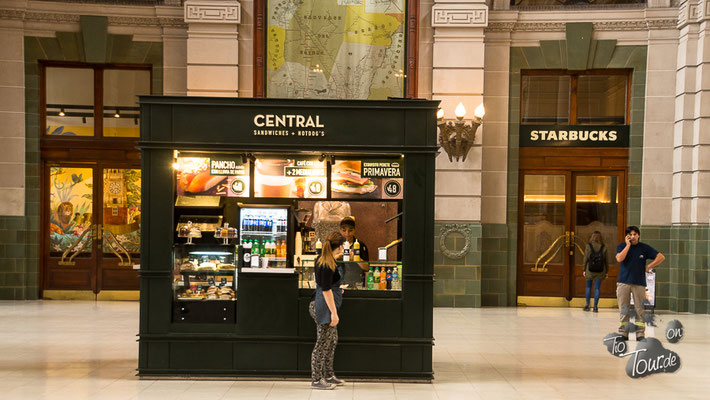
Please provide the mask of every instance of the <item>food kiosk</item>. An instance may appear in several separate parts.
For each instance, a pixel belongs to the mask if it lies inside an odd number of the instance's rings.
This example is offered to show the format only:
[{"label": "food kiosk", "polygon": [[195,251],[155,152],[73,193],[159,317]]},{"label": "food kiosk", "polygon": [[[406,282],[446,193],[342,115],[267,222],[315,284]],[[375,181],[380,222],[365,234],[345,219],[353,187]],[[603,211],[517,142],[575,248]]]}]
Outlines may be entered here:
[{"label": "food kiosk", "polygon": [[335,363],[336,373],[343,378],[432,380],[433,247],[435,158],[437,154],[436,113],[439,101],[408,99],[368,101],[140,96],[143,206],[140,281],[139,376],[226,377],[310,377],[310,361],[316,330],[307,308],[314,291],[312,264],[318,241],[337,228],[339,218],[352,214],[357,221],[357,237],[369,246],[369,260],[343,261],[347,271]]}]

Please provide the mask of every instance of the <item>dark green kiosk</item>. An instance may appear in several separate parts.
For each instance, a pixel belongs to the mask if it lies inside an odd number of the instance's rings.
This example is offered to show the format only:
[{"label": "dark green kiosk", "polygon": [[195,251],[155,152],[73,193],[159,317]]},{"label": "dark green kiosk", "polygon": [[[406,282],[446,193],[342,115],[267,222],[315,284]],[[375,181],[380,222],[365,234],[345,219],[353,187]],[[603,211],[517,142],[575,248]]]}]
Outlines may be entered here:
[{"label": "dark green kiosk", "polygon": [[[313,245],[307,231],[299,229],[300,210],[319,201],[368,199],[352,204],[369,216],[368,207],[377,203],[378,211],[391,205],[395,223],[368,228],[371,238],[394,228],[394,238],[403,242],[389,250],[390,260],[378,262],[378,248],[370,248],[370,264],[388,278],[381,290],[369,290],[366,275],[349,283],[357,290],[344,290],[334,371],[343,378],[432,380],[432,333],[435,160],[437,153],[436,113],[439,101],[396,99],[384,101],[365,101],[141,96],[142,226],[140,289],[139,376],[187,377],[259,377],[302,378],[310,375],[310,358],[315,339],[315,324],[307,312],[314,287],[297,261]],[[339,160],[355,159],[362,168],[349,171],[354,180],[336,192],[335,175]],[[382,202],[388,195],[397,200]],[[390,288],[390,271],[394,277]]]}]

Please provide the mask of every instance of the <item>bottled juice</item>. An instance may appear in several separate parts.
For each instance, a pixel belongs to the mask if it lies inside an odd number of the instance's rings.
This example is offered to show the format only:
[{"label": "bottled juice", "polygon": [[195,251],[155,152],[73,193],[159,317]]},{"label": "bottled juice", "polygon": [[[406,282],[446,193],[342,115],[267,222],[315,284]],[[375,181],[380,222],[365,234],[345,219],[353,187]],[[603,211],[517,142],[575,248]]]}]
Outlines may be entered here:
[{"label": "bottled juice", "polygon": [[353,260],[354,261],[359,262],[357,261],[362,261],[360,254],[360,244],[357,239],[356,239],[352,246]]},{"label": "bottled juice", "polygon": [[383,266],[380,270],[380,276],[379,289],[381,290],[385,290],[386,288],[386,274],[385,269]]}]

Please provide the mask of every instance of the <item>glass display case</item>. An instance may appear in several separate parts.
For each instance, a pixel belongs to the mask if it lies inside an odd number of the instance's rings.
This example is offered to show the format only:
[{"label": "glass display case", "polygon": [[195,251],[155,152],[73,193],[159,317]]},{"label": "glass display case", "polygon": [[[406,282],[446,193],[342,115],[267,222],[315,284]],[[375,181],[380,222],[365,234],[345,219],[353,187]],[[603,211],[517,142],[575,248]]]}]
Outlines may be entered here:
[{"label": "glass display case", "polygon": [[249,260],[244,259],[244,267],[259,268],[284,268],[288,266],[287,257],[289,245],[289,236],[290,206],[266,206],[252,205],[240,207],[239,216],[239,225],[241,229],[240,243],[249,255]]},{"label": "glass display case", "polygon": [[174,306],[173,323],[234,323],[236,319],[237,270],[235,262],[236,258],[236,246],[231,244],[176,244],[173,249],[174,259],[173,280]]},{"label": "glass display case", "polygon": [[[395,291],[402,291],[402,263],[395,261],[358,262],[350,261],[338,261],[339,266],[343,268],[344,274],[341,284],[341,288],[348,290]],[[306,289],[315,289],[314,267],[315,257],[305,257],[301,256],[298,262],[297,271],[299,275],[299,288]]]}]

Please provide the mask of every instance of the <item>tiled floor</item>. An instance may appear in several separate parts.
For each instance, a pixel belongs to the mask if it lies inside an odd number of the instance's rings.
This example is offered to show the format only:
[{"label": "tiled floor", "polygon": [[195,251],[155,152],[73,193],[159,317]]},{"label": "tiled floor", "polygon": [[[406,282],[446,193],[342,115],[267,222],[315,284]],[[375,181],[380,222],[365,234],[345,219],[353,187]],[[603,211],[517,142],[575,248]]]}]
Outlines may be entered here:
[{"label": "tiled floor", "polygon": [[0,398],[28,400],[41,399],[176,399],[413,399],[588,399],[707,399],[710,381],[707,376],[710,369],[710,315],[662,314],[655,334],[650,328],[647,336],[658,336],[669,320],[679,319],[685,327],[686,337],[675,346],[662,339],[663,344],[680,355],[683,367],[676,373],[655,375],[641,379],[630,379],[625,372],[626,359],[616,358],[607,353],[600,340],[617,327],[617,312],[603,309],[598,315],[576,309],[532,308],[434,309],[435,327],[434,367],[436,378],[433,384],[351,383],[332,392],[311,391],[307,382],[281,381],[229,381],[139,380],[134,376],[137,360],[138,303],[132,302],[79,302],[37,301],[33,302],[0,302]]}]

